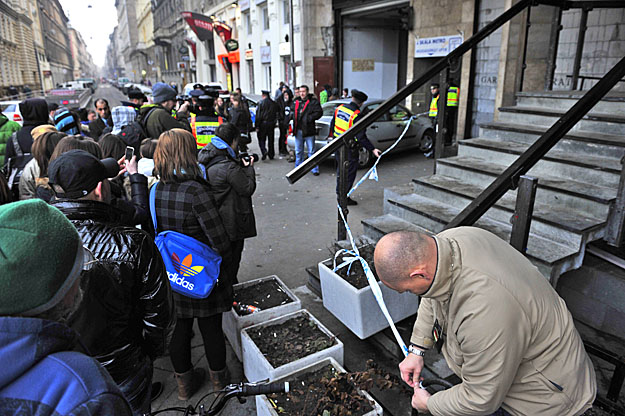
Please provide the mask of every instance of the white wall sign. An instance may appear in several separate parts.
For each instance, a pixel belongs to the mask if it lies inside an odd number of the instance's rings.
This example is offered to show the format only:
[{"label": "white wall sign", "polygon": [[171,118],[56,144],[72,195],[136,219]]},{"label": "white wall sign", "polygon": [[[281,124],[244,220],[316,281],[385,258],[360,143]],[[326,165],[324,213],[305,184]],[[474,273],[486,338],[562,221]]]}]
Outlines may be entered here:
[{"label": "white wall sign", "polygon": [[462,35],[454,35],[450,36],[446,36],[427,38],[420,38],[416,40],[415,49],[415,58],[441,57],[445,56],[459,46],[464,41]]},{"label": "white wall sign", "polygon": [[260,51],[261,53],[261,63],[271,63],[271,47],[269,46],[262,46]]},{"label": "white wall sign", "polygon": [[247,10],[250,8],[250,4],[249,0],[239,0],[239,5],[240,9],[242,12]]},{"label": "white wall sign", "polygon": [[283,42],[279,44],[279,52],[280,56],[285,56],[290,55],[290,43],[288,42]]}]

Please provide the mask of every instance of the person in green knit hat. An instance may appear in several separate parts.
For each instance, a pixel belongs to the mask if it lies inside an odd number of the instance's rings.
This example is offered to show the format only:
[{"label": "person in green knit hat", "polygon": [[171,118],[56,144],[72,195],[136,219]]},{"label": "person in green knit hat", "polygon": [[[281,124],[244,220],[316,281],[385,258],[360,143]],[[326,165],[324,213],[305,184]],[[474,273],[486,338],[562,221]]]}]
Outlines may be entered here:
[{"label": "person in green knit hat", "polygon": [[53,414],[131,415],[130,407],[119,389],[103,367],[94,359],[74,350],[81,349],[77,334],[64,324],[81,303],[80,281],[86,258],[82,243],[77,231],[61,212],[39,199],[0,205],[0,311],[0,414],[13,414],[18,410],[22,415]]}]

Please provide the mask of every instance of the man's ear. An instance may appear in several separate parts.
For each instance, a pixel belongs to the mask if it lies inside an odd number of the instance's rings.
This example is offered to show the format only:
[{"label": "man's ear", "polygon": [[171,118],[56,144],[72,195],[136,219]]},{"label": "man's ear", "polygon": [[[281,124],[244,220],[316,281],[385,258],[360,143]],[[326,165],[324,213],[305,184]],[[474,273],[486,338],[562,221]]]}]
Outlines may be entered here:
[{"label": "man's ear", "polygon": [[103,194],[102,189],[103,182],[99,182],[94,191],[97,201],[104,202]]},{"label": "man's ear", "polygon": [[410,277],[412,278],[421,276],[424,277],[426,276],[426,271],[424,267],[419,267],[415,269],[410,273]]}]

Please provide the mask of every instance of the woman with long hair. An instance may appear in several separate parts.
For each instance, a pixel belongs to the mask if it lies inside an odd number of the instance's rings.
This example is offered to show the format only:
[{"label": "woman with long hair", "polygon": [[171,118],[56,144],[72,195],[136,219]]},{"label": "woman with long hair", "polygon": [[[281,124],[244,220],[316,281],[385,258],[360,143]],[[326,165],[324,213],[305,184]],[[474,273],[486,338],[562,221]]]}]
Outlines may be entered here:
[{"label": "woman with long hair", "polygon": [[215,111],[220,118],[221,116],[224,120],[228,120],[228,116],[226,106],[222,97],[217,97],[215,100],[214,105]]},{"label": "woman with long hair", "polygon": [[155,208],[158,227],[157,233],[168,230],[175,231],[194,238],[216,250],[222,257],[221,270],[218,283],[206,299],[193,299],[174,292],[176,307],[177,321],[170,345],[170,356],[178,386],[178,399],[187,401],[201,386],[205,377],[205,371],[201,368],[194,369],[191,359],[191,341],[193,322],[197,318],[209,366],[209,372],[213,390],[219,390],[227,384],[228,378],[225,341],[222,329],[222,313],[231,309],[233,300],[232,280],[229,272],[230,262],[230,243],[209,185],[204,179],[198,161],[195,139],[190,132],[180,129],[172,129],[161,134],[154,155],[155,170],[160,180],[156,185]]}]

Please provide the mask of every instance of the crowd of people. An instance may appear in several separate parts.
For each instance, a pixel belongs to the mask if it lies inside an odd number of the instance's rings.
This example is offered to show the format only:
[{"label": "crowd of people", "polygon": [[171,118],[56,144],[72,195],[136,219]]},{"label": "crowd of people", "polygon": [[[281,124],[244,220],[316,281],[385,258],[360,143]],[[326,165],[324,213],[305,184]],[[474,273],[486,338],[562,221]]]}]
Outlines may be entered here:
[{"label": "crowd of people", "polygon": [[[68,108],[49,106],[43,99],[31,98],[19,103],[25,125],[0,124],[0,152],[4,157],[4,169],[0,176],[0,254],[0,364],[5,370],[0,378],[0,398],[11,398],[11,409],[4,408],[6,401],[0,400],[0,414],[11,413],[16,407],[62,409],[61,414],[142,414],[150,412],[150,402],[162,389],[161,383],[152,383],[153,363],[156,358],[168,354],[174,368],[179,400],[187,400],[208,381],[210,391],[222,389],[231,380],[226,365],[226,345],[221,325],[223,313],[230,310],[245,239],[256,236],[252,199],[256,186],[254,160],[239,157],[241,134],[241,100],[234,96],[231,122],[223,119],[212,132],[209,142],[199,148],[190,119],[204,110],[209,99],[179,103],[174,89],[163,83],[153,85],[153,103],[135,91],[129,92],[129,100],[111,109],[105,98],[94,101],[94,117]],[[174,230],[212,248],[221,259],[217,284],[204,298],[191,298],[176,291],[154,237]],[[208,365],[192,365],[190,344],[196,320],[204,343]],[[150,210],[149,189],[154,191],[154,209]],[[211,100],[216,117],[221,101]]]}]

